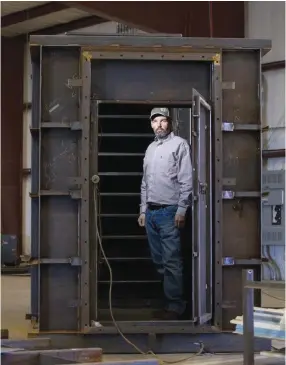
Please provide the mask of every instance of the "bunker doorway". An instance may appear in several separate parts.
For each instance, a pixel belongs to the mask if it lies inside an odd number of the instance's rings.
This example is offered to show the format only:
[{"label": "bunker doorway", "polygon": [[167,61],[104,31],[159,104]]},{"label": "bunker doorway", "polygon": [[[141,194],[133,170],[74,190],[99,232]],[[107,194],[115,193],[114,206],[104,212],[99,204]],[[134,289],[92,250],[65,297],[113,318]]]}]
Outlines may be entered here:
[{"label": "bunker doorway", "polygon": [[156,106],[168,107],[171,112],[174,133],[186,139],[191,145],[193,168],[193,201],[187,215],[187,224],[182,233],[182,246],[184,269],[185,298],[187,302],[187,309],[182,319],[190,324],[212,323],[212,303],[213,294],[212,285],[212,179],[211,148],[212,142],[211,107],[195,89],[192,98],[187,105],[173,104],[158,105],[158,103],[149,104],[95,102],[94,115],[96,155],[95,167],[100,178],[97,197],[97,226],[105,253],[112,269],[113,279],[111,284],[108,267],[101,252],[98,240],[94,242],[96,280],[95,281],[96,295],[95,304],[96,310],[95,317],[102,325],[109,325],[112,321],[109,305],[109,290],[112,283],[112,305],[114,317],[117,321],[148,322],[153,321],[153,311],[163,307],[161,284],[151,259],[145,229],[139,227],[137,222],[140,200],[140,187],[142,176],[143,159],[146,148],[154,139],[149,117],[151,109]]}]

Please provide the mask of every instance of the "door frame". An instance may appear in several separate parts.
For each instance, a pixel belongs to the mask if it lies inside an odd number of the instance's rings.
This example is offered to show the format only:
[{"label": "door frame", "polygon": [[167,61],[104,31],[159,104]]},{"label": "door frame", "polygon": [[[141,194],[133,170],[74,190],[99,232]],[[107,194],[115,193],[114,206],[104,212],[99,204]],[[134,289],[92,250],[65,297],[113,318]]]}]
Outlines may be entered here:
[{"label": "door frame", "polygon": [[[213,147],[214,151],[213,162],[214,175],[213,194],[213,238],[214,256],[213,261],[214,265],[213,272],[213,319],[212,324],[217,330],[221,330],[222,326],[222,230],[222,167],[222,104],[221,65],[221,51],[214,52],[190,53],[183,53],[184,50],[175,53],[167,52],[155,52],[152,50],[142,52],[130,51],[131,52],[122,51],[119,56],[119,50],[109,51],[98,49],[97,52],[87,50],[83,46],[81,54],[82,58],[90,64],[91,69],[91,59],[112,59],[147,60],[176,61],[180,62],[189,61],[194,61],[207,62],[211,63],[211,74],[210,97],[209,102],[213,111]],[[160,100],[145,101],[139,100],[98,100],[96,96],[92,96],[92,100],[99,103],[150,104],[163,104],[167,106],[180,105],[188,106],[192,105],[191,101],[182,101],[178,100],[174,101]]]}]

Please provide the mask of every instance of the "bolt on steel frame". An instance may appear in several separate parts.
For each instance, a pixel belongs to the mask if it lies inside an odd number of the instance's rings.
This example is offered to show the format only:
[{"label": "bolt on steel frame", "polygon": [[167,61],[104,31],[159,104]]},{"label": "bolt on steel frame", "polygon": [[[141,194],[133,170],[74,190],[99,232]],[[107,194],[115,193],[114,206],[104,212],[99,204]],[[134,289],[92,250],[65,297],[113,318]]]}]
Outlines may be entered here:
[{"label": "bolt on steel frame", "polygon": [[[91,256],[90,240],[96,238],[93,225],[91,177],[97,170],[96,161],[97,147],[92,139],[95,137],[94,127],[98,105],[91,102],[91,98],[106,102],[159,103],[166,105],[193,105],[192,118],[194,123],[200,116],[201,107],[209,111],[210,125],[209,133],[212,138],[213,150],[208,153],[214,170],[213,197],[209,205],[209,218],[212,210],[214,218],[207,223],[212,230],[208,236],[202,236],[202,241],[211,240],[213,245],[212,268],[199,280],[209,281],[212,299],[207,306],[202,300],[202,285],[194,292],[200,326],[190,326],[181,321],[173,328],[167,324],[157,323],[156,330],[152,324],[144,328],[146,333],[159,333],[172,334],[187,333],[198,334],[219,332],[226,326],[223,322],[223,309],[233,308],[223,292],[222,281],[226,279],[222,272],[232,267],[236,270],[245,265],[261,265],[257,262],[239,257],[223,257],[223,253],[232,251],[225,247],[225,231],[223,225],[228,209],[223,206],[230,202],[239,206],[238,199],[256,199],[259,188],[255,191],[246,189],[254,184],[241,184],[237,189],[233,177],[224,176],[226,168],[235,176],[233,169],[225,160],[223,147],[230,148],[229,141],[225,145],[223,134],[235,130],[241,121],[239,130],[243,133],[259,132],[260,124],[255,115],[246,120],[235,119],[235,112],[245,116],[245,112],[233,111],[237,107],[230,94],[240,82],[240,71],[235,70],[235,55],[255,72],[260,80],[260,52],[270,49],[270,42],[250,40],[169,38],[165,37],[127,37],[31,36],[31,47],[33,66],[33,110],[32,123],[33,141],[32,162],[32,253],[34,266],[32,270],[32,316],[36,317],[40,333],[66,331],[75,333],[103,335],[116,333],[115,329],[90,327],[96,306],[96,264]],[[129,91],[120,99],[106,100],[92,92],[92,60],[131,60],[150,61],[159,60],[163,63],[170,61],[208,62],[211,66],[210,97],[209,101],[193,88],[189,89],[188,99],[179,97],[169,98],[131,99]],[[50,74],[66,81],[60,95],[52,84],[42,91],[42,81],[48,77],[43,68],[54,68]],[[138,324],[122,324],[122,331],[128,333],[143,333]],[[207,251],[200,251],[197,273],[208,263],[204,259]],[[72,60],[66,69],[59,64],[70,58]],[[203,326],[213,315],[212,325]],[[230,130],[223,121],[232,122]],[[69,116],[64,117],[57,111],[64,111]],[[58,223],[62,225],[63,232],[59,231]],[[61,66],[62,76],[56,68]],[[255,122],[259,129],[252,128]],[[254,107],[246,106],[251,112]],[[233,190],[226,190],[230,185]],[[207,248],[200,246],[199,250]],[[44,297],[49,299],[44,303]],[[61,318],[65,313],[66,319]],[[242,89],[247,92],[243,84]],[[56,166],[60,159],[64,159]]]}]

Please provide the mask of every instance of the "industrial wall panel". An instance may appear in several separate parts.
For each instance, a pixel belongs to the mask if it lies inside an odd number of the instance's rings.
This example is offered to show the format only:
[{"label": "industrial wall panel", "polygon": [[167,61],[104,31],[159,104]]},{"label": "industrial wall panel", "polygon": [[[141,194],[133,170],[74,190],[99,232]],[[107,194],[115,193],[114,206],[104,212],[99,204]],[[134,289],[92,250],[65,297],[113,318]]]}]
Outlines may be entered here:
[{"label": "industrial wall panel", "polygon": [[238,259],[256,258],[259,257],[260,248],[259,235],[260,203],[259,199],[246,201],[243,199],[236,199],[233,201],[224,201],[224,234],[223,257],[234,257]]},{"label": "industrial wall panel", "polygon": [[[234,130],[223,132],[223,190],[233,192],[239,197],[229,200],[224,200],[223,207],[223,244],[222,253],[223,257],[231,257],[237,260],[241,259],[260,258],[260,232],[259,228],[260,218],[260,128],[260,99],[259,95],[260,75],[259,62],[261,54],[257,51],[225,52],[222,57],[222,80],[233,86],[223,90],[222,114],[224,123],[233,123]],[[242,313],[241,291],[232,289],[233,287],[242,288],[242,273],[241,268],[233,267],[223,267],[223,303],[235,302],[235,311],[227,305],[223,308],[224,328],[231,328],[229,321],[235,313]],[[232,281],[230,277],[235,278],[236,284]]]},{"label": "industrial wall panel", "polygon": [[[192,62],[192,68],[188,62],[164,61],[164,68],[159,61],[144,61],[144,63],[132,60],[126,60],[123,62],[120,60],[94,60],[92,63],[92,93],[96,99],[115,100],[135,100],[139,101],[154,100],[190,101],[191,97],[191,89],[195,88],[208,100],[210,96],[209,91],[210,80],[208,75],[210,67],[208,63],[197,62],[197,63]],[[166,73],[170,76],[166,78]],[[176,62],[176,67],[173,66]]]},{"label": "industrial wall panel", "polygon": [[43,167],[41,171],[41,190],[59,190],[68,191],[71,186],[71,182],[67,179],[70,178],[79,176],[79,170],[78,153],[80,141],[79,140],[80,134],[73,131],[62,129],[47,129],[43,131],[41,143],[42,149],[41,153],[43,161]]},{"label": "industrial wall panel", "polygon": [[[32,314],[38,315],[39,323],[39,329],[43,331],[64,329],[78,330],[79,320],[77,313],[80,301],[79,293],[80,281],[80,269],[81,265],[79,243],[80,230],[79,223],[79,201],[73,191],[77,186],[75,179],[80,177],[81,155],[81,130],[71,130],[70,123],[79,121],[79,88],[70,86],[69,81],[79,77],[79,55],[77,49],[70,49],[56,50],[50,48],[44,50],[34,62],[34,73],[33,102],[32,133],[33,137],[32,164],[32,231],[36,231],[32,238],[32,264],[39,266],[37,270],[32,270]],[[44,295],[45,300],[37,300]]]},{"label": "industrial wall panel", "polygon": [[66,264],[46,264],[41,266],[41,279],[40,281],[41,293],[45,293],[45,299],[41,300],[40,307],[39,327],[40,331],[60,331],[64,329],[68,331],[76,331],[78,327],[78,307],[79,303],[78,288],[78,283],[79,269]]},{"label": "industrial wall panel", "polygon": [[[259,206],[260,182],[260,143],[260,50],[249,50],[223,51],[222,60],[218,57],[212,68],[206,61],[199,64],[195,62],[194,70],[187,70],[188,61],[177,63],[167,79],[163,77],[171,68],[169,61],[164,61],[165,74],[158,67],[159,62],[150,61],[138,62],[127,60],[90,61],[90,54],[83,53],[81,59],[82,68],[80,73],[79,53],[77,49],[66,47],[53,48],[44,46],[42,59],[34,67],[34,74],[39,86],[42,77],[42,91],[34,87],[32,127],[40,131],[34,131],[32,184],[33,202],[32,216],[33,226],[33,249],[35,264],[40,264],[40,276],[32,274],[34,299],[40,303],[40,330],[81,329],[89,325],[96,292],[91,290],[89,265],[90,243],[94,240],[89,235],[89,229],[93,230],[91,221],[94,217],[88,204],[91,200],[89,189],[91,173],[89,161],[94,136],[90,131],[90,95],[94,99],[110,99],[114,101],[170,99],[187,101],[191,95],[190,90],[194,85],[206,99],[213,98],[214,116],[215,211],[214,216],[215,250],[215,325],[228,329],[230,319],[241,313],[241,291],[232,289],[241,287],[242,269],[235,260],[260,259]],[[102,229],[109,234],[135,235],[141,232],[135,220],[127,224],[123,216],[120,224],[111,217],[102,217]],[[81,195],[69,188],[69,179],[80,177]],[[55,309],[57,305],[66,306],[69,323],[62,316],[63,312]],[[82,131],[71,130],[72,123],[79,120]],[[165,93],[155,88],[159,81],[163,80],[161,87],[173,92]],[[133,87],[137,77],[140,82],[141,94]],[[213,94],[209,91],[211,84],[209,70],[213,70]],[[60,289],[64,284],[69,290],[56,291],[58,276]],[[233,259],[233,264],[226,264],[225,255]],[[97,85],[92,91],[86,79]],[[37,110],[40,95],[42,111]],[[140,179],[136,179],[133,184],[139,186]],[[158,91],[153,97],[150,90]],[[224,197],[222,215],[220,208]],[[37,293],[36,283],[40,283]],[[125,186],[119,186],[123,191]],[[81,201],[74,200],[76,196]],[[223,315],[218,314],[222,309]],[[104,176],[101,182],[104,185]],[[220,73],[222,65],[222,78]]]},{"label": "industrial wall panel", "polygon": [[[78,224],[78,202],[69,197],[63,197],[59,196],[49,197],[41,197],[41,233],[42,237],[41,241],[40,254],[42,258],[55,258],[59,259],[64,258],[70,258],[77,257],[78,253],[78,237],[79,233]],[[53,243],[59,241],[61,245],[56,245]]]},{"label": "industrial wall panel", "polygon": [[79,78],[79,65],[73,49],[64,48],[60,50],[54,48],[50,48],[44,53],[42,62],[43,70],[42,80],[43,84],[42,95],[42,122],[50,122],[61,123],[74,122],[78,120],[79,114],[78,104],[79,98],[79,87],[74,87],[68,85],[69,79],[74,79]]}]

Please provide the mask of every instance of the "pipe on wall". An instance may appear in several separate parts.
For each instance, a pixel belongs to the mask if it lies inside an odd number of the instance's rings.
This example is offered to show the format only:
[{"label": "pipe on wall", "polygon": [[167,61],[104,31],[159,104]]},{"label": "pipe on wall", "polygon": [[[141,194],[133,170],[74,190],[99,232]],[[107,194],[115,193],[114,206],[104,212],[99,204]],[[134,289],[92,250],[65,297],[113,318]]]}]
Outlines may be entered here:
[{"label": "pipe on wall", "polygon": [[263,72],[271,71],[276,70],[285,69],[285,60],[280,60],[282,61],[277,61],[265,63],[261,65],[262,71]]},{"label": "pipe on wall", "polygon": [[263,150],[262,153],[262,157],[265,158],[280,158],[285,157],[285,149],[277,149],[273,150]]}]

